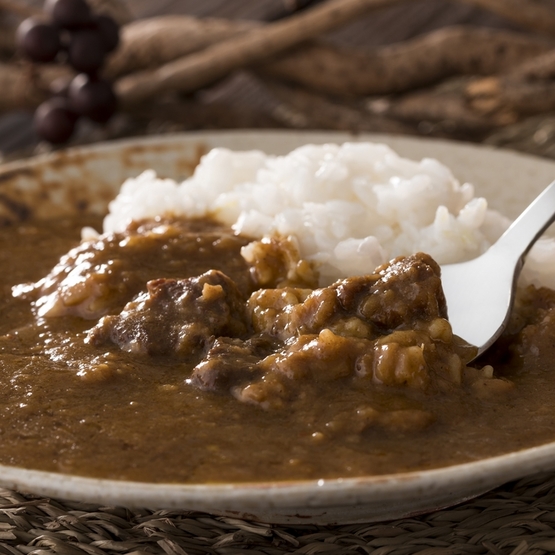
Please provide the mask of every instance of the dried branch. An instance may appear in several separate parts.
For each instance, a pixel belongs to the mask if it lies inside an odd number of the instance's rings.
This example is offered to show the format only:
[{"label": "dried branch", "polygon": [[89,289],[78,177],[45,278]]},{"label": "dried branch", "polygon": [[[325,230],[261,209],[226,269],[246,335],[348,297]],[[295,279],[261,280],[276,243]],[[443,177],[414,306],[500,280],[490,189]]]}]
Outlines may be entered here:
[{"label": "dried branch", "polygon": [[552,49],[544,54],[522,63],[511,71],[507,73],[506,78],[515,81],[535,81],[555,78],[555,49]]},{"label": "dried branch", "polygon": [[533,30],[555,36],[555,10],[536,0],[458,0],[464,3],[484,8],[524,27]]},{"label": "dried branch", "polygon": [[186,56],[152,71],[142,72],[120,79],[117,85],[118,95],[124,104],[131,104],[143,101],[161,94],[168,90],[178,90],[184,92],[190,92],[212,83],[239,68],[259,62],[330,30],[339,27],[370,10],[399,3],[407,0],[330,0],[325,3],[286,19],[249,31],[244,34],[210,46],[198,53]]},{"label": "dried branch", "polygon": [[494,114],[501,110],[510,109],[522,115],[536,114],[550,111],[555,109],[555,82],[549,81],[526,82],[495,78],[473,82],[467,89],[468,104],[479,114],[485,115]]},{"label": "dried branch", "polygon": [[519,116],[509,109],[486,115],[478,112],[467,102],[462,91],[438,88],[409,93],[398,98],[382,100],[369,104],[370,110],[407,122],[435,127],[436,135],[438,130],[450,135],[466,135],[472,137],[478,136],[490,131],[495,128],[515,122]]},{"label": "dried branch", "polygon": [[291,127],[329,129],[353,132],[378,132],[400,134],[416,134],[415,127],[405,124],[383,115],[370,113],[359,106],[346,104],[302,89],[271,80],[266,80],[265,84],[275,95],[282,102],[289,107],[289,112],[278,111],[277,116],[284,120]]},{"label": "dried branch", "polygon": [[266,64],[258,69],[260,73],[293,82],[324,93],[347,96],[386,94],[404,91],[429,84],[457,74],[488,75],[505,71],[533,57],[548,51],[554,44],[550,41],[513,32],[490,29],[452,27],[441,29],[416,39],[380,48],[370,53],[351,51],[342,51],[330,46],[318,45],[305,46],[279,60]]},{"label": "dried branch", "polygon": [[[454,74],[486,74],[499,73],[517,65],[524,60],[547,51],[554,43],[546,39],[502,30],[458,27],[449,27],[410,41],[383,47],[369,53],[340,49],[320,43],[305,45],[273,62],[269,61],[258,69],[265,75],[279,78],[330,94],[347,95],[381,94],[406,90],[431,83]],[[125,27],[121,47],[109,62],[107,75],[113,77],[144,69],[155,68],[229,37],[238,35],[255,27],[257,23],[214,19],[201,19],[185,16],[170,16],[135,22]],[[156,78],[156,71],[151,75]]]},{"label": "dried branch", "polygon": [[198,51],[211,45],[238,35],[259,26],[256,22],[210,18],[201,19],[189,16],[172,15],[157,17],[135,21],[123,27],[120,47],[109,60],[105,72],[107,76],[113,79],[122,75],[145,69],[153,69],[193,52]]},{"label": "dried branch", "polygon": [[502,99],[505,104],[522,115],[526,115],[543,113],[555,110],[555,81],[545,82],[512,84],[504,89]]},{"label": "dried branch", "polygon": [[555,109],[555,48],[542,55],[523,63],[512,70],[500,76],[473,80],[466,89],[466,95],[473,109],[482,114],[491,114],[503,109],[509,108],[523,115],[541,113]]}]

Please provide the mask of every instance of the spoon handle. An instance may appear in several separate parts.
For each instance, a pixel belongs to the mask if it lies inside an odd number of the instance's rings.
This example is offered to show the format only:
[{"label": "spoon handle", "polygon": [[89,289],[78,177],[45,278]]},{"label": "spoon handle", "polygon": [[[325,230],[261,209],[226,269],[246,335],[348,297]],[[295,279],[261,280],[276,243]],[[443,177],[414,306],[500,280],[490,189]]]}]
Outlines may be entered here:
[{"label": "spoon handle", "polygon": [[505,256],[510,255],[515,265],[522,264],[525,256],[535,242],[547,228],[552,223],[555,221],[555,180],[527,207],[491,248],[493,250],[502,251]]}]

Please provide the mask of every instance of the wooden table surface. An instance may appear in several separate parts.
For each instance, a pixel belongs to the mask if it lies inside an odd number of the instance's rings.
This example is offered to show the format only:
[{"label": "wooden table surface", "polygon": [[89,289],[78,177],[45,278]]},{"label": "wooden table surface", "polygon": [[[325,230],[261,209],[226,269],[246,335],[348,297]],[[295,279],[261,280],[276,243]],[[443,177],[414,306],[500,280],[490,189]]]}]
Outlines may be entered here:
[{"label": "wooden table surface", "polygon": [[[366,49],[405,40],[447,25],[464,24],[515,29],[514,25],[500,17],[482,9],[454,1],[440,0],[416,0],[380,10],[358,20],[331,34],[327,38],[341,45]],[[162,14],[185,14],[240,19],[271,20],[284,14],[286,0],[185,0],[128,0],[128,5],[135,18],[144,18]],[[27,112],[14,112],[0,115],[0,154],[16,156],[21,152],[31,154],[37,142],[31,126],[32,115]],[[235,76],[219,84],[208,92],[219,99],[224,99],[230,109],[240,109],[247,105],[259,104],[262,109],[271,100],[247,79]],[[247,120],[246,127],[250,126]]]}]

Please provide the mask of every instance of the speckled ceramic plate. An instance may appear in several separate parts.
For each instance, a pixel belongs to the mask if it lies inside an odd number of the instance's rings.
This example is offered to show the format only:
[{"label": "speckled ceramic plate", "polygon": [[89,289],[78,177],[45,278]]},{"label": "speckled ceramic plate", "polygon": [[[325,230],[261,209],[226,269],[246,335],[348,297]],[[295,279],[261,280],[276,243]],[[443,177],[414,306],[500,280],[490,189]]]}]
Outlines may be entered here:
[{"label": "speckled ceramic plate", "polygon": [[[555,163],[507,151],[441,141],[383,136],[351,136],[335,133],[257,132],[200,133],[133,140],[76,149],[0,166],[0,220],[16,221],[30,215],[40,218],[82,211],[102,212],[125,178],[136,175],[144,169],[153,168],[162,176],[180,179],[189,175],[203,153],[216,146],[224,146],[239,150],[257,148],[270,153],[281,154],[305,143],[340,142],[347,140],[370,140],[389,143],[400,154],[411,158],[434,157],[447,164],[461,181],[471,181],[476,187],[477,193],[489,198],[491,206],[514,218],[555,176]],[[386,520],[446,507],[477,495],[502,483],[538,471],[555,469],[555,443],[545,445],[480,461],[432,470],[375,477],[312,481],[264,483],[203,485],[155,484],[93,479],[0,465],[0,484],[10,488],[60,498],[137,507],[190,509],[268,522],[283,523],[293,522],[327,524]]]}]

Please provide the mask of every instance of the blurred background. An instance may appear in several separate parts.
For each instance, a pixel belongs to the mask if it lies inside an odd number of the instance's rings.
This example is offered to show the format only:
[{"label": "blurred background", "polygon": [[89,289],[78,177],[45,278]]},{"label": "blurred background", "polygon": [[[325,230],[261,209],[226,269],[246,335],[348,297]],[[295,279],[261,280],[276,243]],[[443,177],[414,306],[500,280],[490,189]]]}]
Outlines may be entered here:
[{"label": "blurred background", "polygon": [[120,27],[120,44],[106,59],[95,77],[110,81],[118,99],[117,112],[104,124],[80,116],[70,139],[53,144],[38,137],[33,122],[35,109],[54,95],[67,95],[67,86],[75,74],[63,51],[53,63],[35,64],[17,47],[16,28],[27,17],[46,18],[42,3],[19,0],[0,0],[0,157],[4,161],[70,145],[134,136],[204,129],[261,128],[320,129],[418,135],[491,144],[555,158],[555,0],[329,0],[323,1],[289,0],[90,0],[94,12],[109,14]]}]

